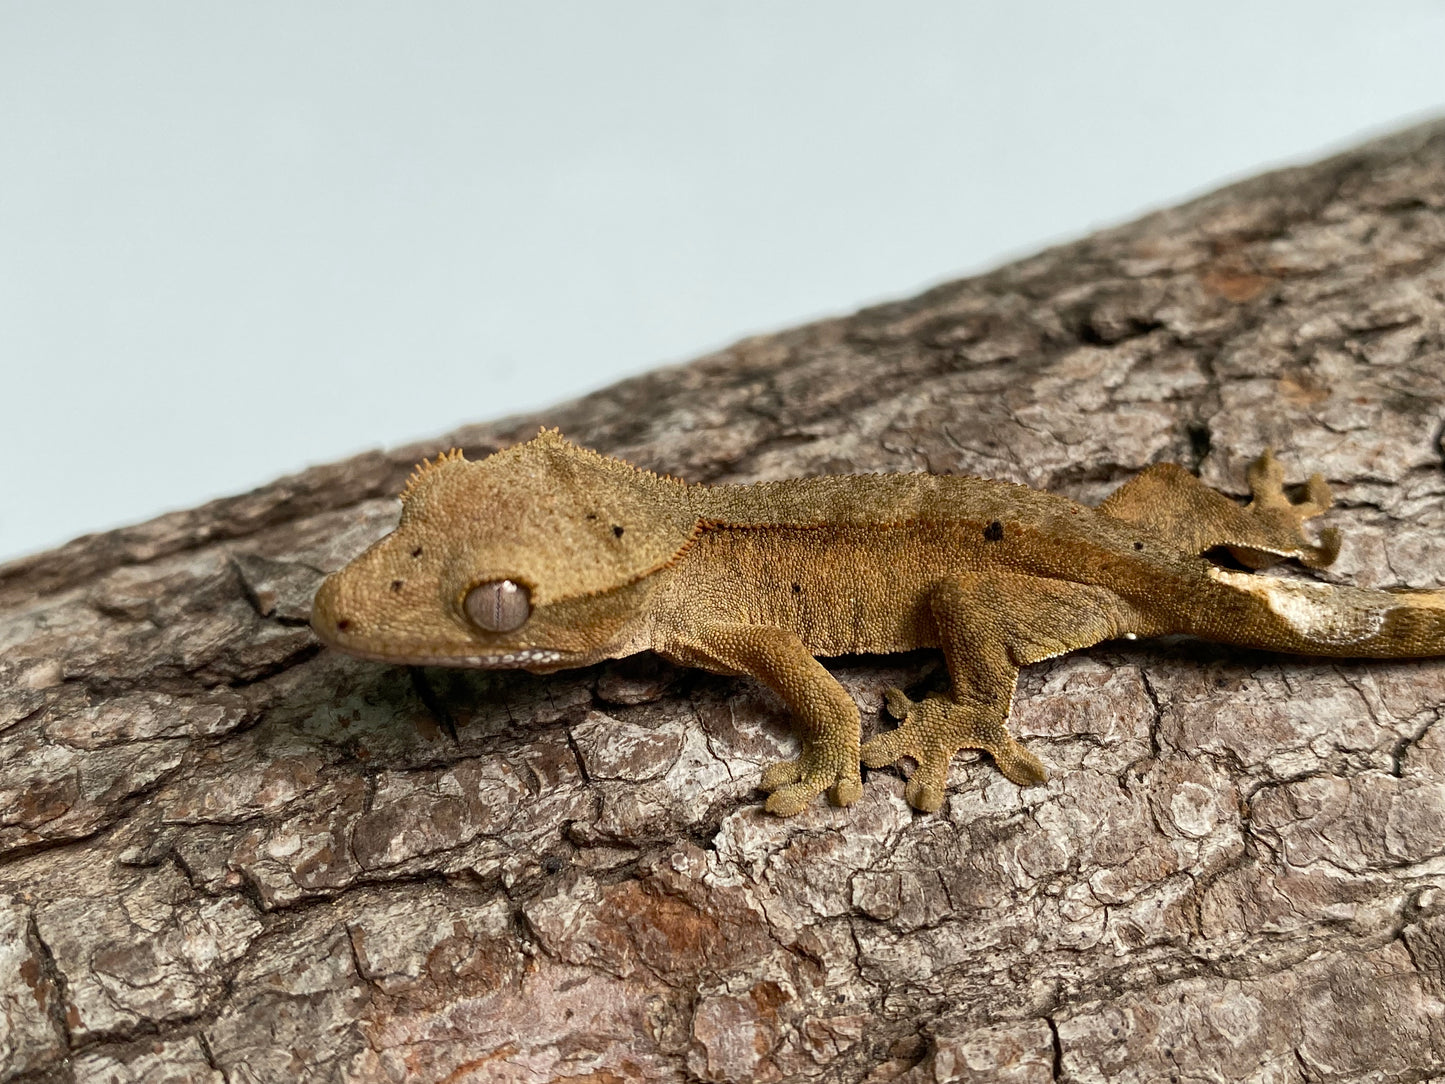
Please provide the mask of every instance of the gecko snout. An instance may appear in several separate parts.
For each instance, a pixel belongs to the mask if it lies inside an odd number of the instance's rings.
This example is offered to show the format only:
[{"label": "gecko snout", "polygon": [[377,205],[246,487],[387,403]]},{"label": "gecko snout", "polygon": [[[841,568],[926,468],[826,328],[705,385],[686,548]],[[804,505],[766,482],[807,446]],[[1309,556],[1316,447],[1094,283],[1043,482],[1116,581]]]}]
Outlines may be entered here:
[{"label": "gecko snout", "polygon": [[310,623],[315,634],[324,642],[332,645],[353,629],[354,621],[343,609],[342,591],[338,575],[332,574],[326,578],[318,589],[313,600]]}]

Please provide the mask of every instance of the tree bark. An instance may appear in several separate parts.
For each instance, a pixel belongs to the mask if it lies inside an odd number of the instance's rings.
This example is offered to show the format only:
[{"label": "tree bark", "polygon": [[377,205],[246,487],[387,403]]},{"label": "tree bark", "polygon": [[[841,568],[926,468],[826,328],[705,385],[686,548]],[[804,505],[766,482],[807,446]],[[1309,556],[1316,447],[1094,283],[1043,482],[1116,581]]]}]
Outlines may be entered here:
[{"label": "tree bark", "polygon": [[[752,684],[638,659],[545,677],[382,667],[319,650],[304,623],[315,584],[394,524],[397,492],[414,460],[456,444],[475,458],[555,423],[573,440],[694,481],[737,481],[819,473],[926,470],[1004,477],[1092,502],[1149,463],[1173,459],[1238,494],[1247,460],[1273,445],[1298,481],[1318,469],[1334,486],[1345,551],[1327,579],[1380,586],[1445,584],[1445,124],[1434,122],[1311,166],[1273,173],[918,297],[769,336],[629,381],[545,413],[466,428],[437,441],[315,469],[244,495],[60,547],[0,569],[0,1081],[899,1081],[1424,1081],[1445,1072],[1445,661],[1330,663],[1231,650],[1189,641],[1107,645],[1025,671],[1012,726],[1054,770],[1048,787],[1020,791],[986,762],[959,758],[940,814],[911,813],[898,771],[872,771],[859,804],[772,819],[753,788],[763,764],[793,747],[781,702]],[[830,662],[876,729],[885,687],[926,683],[941,661],[927,653]]]}]

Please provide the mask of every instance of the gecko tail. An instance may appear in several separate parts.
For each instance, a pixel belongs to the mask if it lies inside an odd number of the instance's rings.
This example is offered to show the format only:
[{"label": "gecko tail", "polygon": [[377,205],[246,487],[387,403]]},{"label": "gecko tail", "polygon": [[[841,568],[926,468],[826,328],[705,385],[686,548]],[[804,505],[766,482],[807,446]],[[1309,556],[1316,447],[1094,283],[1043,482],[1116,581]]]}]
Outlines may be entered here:
[{"label": "gecko tail", "polygon": [[1239,592],[1238,605],[1224,608],[1235,618],[1214,638],[1237,644],[1294,653],[1356,658],[1411,658],[1445,656],[1445,590],[1374,590],[1220,570],[1211,571],[1212,577]]}]

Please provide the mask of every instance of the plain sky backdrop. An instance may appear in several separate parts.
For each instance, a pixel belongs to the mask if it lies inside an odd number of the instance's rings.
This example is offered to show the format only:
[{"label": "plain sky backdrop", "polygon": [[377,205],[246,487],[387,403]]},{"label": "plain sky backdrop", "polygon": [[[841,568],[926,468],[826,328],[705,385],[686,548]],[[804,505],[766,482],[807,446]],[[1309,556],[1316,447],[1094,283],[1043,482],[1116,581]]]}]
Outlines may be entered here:
[{"label": "plain sky backdrop", "polygon": [[1278,164],[1309,159],[1445,108],[1445,2],[1307,0],[931,2],[609,0],[474,2],[0,0],[0,559],[243,489],[313,463],[558,401],[665,362],[684,360],[742,336],[910,293]]}]

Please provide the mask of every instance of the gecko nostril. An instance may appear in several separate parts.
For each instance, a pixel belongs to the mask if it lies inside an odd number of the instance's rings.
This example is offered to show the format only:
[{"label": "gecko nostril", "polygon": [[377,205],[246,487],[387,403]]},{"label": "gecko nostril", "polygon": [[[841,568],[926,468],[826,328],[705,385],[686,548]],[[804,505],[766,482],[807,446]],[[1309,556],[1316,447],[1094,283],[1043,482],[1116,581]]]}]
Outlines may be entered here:
[{"label": "gecko nostril", "polygon": [[338,631],[344,632],[350,629],[352,623],[349,619],[343,618],[337,621],[335,626]]},{"label": "gecko nostril", "polygon": [[403,587],[405,581],[399,579],[391,581],[390,588],[393,592],[399,592]]}]

